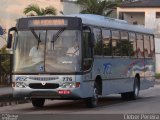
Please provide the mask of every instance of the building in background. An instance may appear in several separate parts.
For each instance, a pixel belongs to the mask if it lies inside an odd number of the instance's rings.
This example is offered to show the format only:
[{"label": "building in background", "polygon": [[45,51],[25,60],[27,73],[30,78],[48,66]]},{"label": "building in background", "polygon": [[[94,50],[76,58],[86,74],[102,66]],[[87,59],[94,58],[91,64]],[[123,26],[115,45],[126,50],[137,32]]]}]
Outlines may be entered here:
[{"label": "building in background", "polygon": [[1,26],[0,27],[0,35],[3,35],[3,30]]},{"label": "building in background", "polygon": [[79,6],[81,5],[76,4],[76,0],[61,0],[63,5],[63,14],[66,15],[72,14],[76,14],[81,13],[79,12],[83,9]]},{"label": "building in background", "polygon": [[64,11],[63,10],[62,2],[59,0],[2,0],[0,1],[1,5],[0,10],[1,11],[0,16],[0,24],[2,27],[7,29],[11,27],[11,26],[15,26],[16,20],[21,17],[25,17],[25,15],[23,13],[24,8],[25,8],[30,4],[37,4],[41,7],[53,6],[57,9],[57,13],[60,14],[60,11]]},{"label": "building in background", "polygon": [[[0,25],[0,39],[5,39],[3,37],[5,36],[3,36],[5,31],[4,31],[2,27]],[[4,40],[0,40],[0,50],[6,43],[6,41]]]},{"label": "building in background", "polygon": [[[37,4],[41,7],[39,8],[44,8],[48,6],[54,6],[57,10],[57,15],[64,15],[71,14],[75,14],[80,12],[80,8],[75,2],[75,0],[0,0],[1,7],[0,8],[0,25],[6,32],[7,34],[8,29],[14,26],[15,26],[16,22],[17,19],[22,17],[26,17],[27,16],[23,14],[23,11],[28,5],[33,4]],[[6,40],[7,36],[5,33],[3,36],[0,36],[0,45],[1,43],[0,49],[6,44]]]},{"label": "building in background", "polygon": [[[1,25],[3,29],[7,32],[9,28],[15,26],[16,20],[21,17],[25,17],[26,15],[23,14],[24,7],[25,9],[28,5],[33,4],[37,4],[42,8],[49,6],[54,6],[57,10],[57,14],[60,15],[62,14],[59,12],[63,11],[63,5],[61,1],[62,0],[0,0],[1,7],[0,8],[0,27]],[[6,34],[2,35],[4,36],[0,36],[0,42],[2,48],[6,43]]]},{"label": "building in background", "polygon": [[155,33],[155,41],[156,49],[155,47],[156,55],[156,72],[159,73],[160,73],[160,61],[159,63],[160,57],[160,0],[140,0],[142,1],[137,1],[123,4],[117,8],[117,18],[125,20],[129,23],[139,25],[141,25],[147,28],[154,29]]}]

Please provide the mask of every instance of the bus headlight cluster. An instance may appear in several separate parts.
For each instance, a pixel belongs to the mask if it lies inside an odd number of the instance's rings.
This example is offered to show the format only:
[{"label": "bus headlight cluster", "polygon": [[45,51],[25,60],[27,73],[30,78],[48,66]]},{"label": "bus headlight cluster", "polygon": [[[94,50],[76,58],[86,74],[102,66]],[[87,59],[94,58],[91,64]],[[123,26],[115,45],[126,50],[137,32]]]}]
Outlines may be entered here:
[{"label": "bus headlight cluster", "polygon": [[16,87],[22,88],[26,88],[28,86],[23,82],[16,82]]},{"label": "bus headlight cluster", "polygon": [[73,88],[80,87],[80,83],[78,82],[66,82],[60,85],[62,86],[59,87],[64,88]]}]

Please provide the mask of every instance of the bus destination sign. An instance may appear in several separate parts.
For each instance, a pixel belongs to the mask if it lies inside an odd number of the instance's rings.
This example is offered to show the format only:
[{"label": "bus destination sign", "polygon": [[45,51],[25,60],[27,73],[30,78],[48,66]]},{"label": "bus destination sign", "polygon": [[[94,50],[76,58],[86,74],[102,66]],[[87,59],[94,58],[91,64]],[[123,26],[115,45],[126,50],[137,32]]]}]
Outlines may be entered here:
[{"label": "bus destination sign", "polygon": [[68,25],[68,21],[63,19],[33,19],[35,20],[30,20],[29,23],[29,27],[54,27],[63,26],[67,26]]}]

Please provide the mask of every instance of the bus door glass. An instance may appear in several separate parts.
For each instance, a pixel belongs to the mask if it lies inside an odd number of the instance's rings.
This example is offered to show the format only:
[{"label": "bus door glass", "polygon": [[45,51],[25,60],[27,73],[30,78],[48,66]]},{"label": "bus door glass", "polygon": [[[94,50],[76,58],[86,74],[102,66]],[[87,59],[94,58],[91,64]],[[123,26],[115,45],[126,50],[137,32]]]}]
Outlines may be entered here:
[{"label": "bus door glass", "polygon": [[88,29],[84,29],[83,32],[83,68],[82,66],[83,70],[84,71],[89,70],[91,67],[93,59],[92,58],[93,54],[92,45],[92,40],[90,39],[92,39],[91,35],[91,31],[89,29],[88,27]]}]

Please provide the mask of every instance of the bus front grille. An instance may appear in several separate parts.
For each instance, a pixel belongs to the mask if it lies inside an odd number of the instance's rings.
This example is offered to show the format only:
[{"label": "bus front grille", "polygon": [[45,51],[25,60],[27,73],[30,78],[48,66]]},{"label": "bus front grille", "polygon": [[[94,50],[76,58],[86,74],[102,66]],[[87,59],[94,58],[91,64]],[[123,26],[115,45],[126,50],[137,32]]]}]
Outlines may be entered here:
[{"label": "bus front grille", "polygon": [[33,89],[55,89],[59,87],[59,84],[51,83],[47,83],[44,85],[43,85],[40,83],[32,83],[28,85],[30,86],[29,87]]}]

